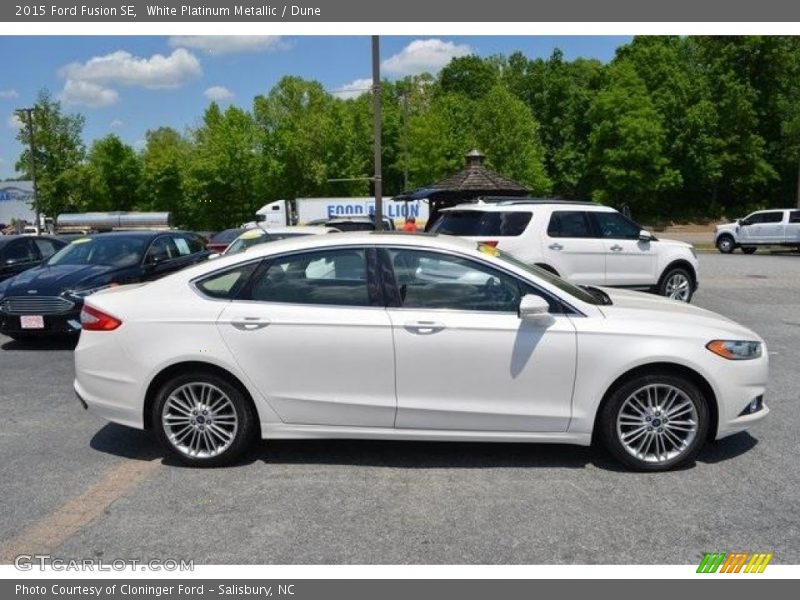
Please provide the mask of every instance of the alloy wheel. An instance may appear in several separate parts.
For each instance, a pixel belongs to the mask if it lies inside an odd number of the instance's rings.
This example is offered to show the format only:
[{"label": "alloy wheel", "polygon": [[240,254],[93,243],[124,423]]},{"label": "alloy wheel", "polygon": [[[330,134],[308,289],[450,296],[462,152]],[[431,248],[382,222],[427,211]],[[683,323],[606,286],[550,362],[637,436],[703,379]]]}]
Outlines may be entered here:
[{"label": "alloy wheel", "polygon": [[686,452],[691,446],[697,434],[699,421],[696,406],[687,393],[675,386],[666,384],[650,384],[637,389],[624,401],[617,415],[616,430],[618,438],[624,449],[635,458],[648,463],[661,463],[674,460]]},{"label": "alloy wheel", "polygon": [[665,287],[665,294],[669,299],[678,300],[683,302],[687,302],[691,293],[691,282],[685,274],[677,271],[668,277]]}]

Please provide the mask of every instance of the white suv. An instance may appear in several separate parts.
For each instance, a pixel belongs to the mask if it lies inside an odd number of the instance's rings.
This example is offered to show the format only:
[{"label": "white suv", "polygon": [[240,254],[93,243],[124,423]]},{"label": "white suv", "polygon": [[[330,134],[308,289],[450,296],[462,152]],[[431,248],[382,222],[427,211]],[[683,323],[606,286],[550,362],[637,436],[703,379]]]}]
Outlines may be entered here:
[{"label": "white suv", "polygon": [[443,209],[431,227],[431,232],[465,237],[486,243],[508,252],[528,264],[535,264],[576,284],[621,287],[650,291],[688,303],[698,286],[698,262],[693,246],[684,242],[660,239],[612,208],[588,202],[522,199],[487,199]]}]

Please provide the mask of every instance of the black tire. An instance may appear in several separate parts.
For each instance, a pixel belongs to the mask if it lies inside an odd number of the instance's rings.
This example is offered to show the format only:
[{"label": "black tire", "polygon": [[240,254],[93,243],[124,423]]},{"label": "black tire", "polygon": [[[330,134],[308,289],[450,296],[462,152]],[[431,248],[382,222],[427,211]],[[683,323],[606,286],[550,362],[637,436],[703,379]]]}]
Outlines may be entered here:
[{"label": "black tire", "polygon": [[716,246],[719,251],[724,254],[729,254],[733,252],[736,247],[735,241],[732,236],[728,235],[722,235],[717,239]]},{"label": "black tire", "polygon": [[[151,412],[151,422],[158,439],[168,454],[185,464],[195,467],[216,467],[228,465],[236,461],[252,442],[256,432],[256,414],[250,401],[240,389],[225,378],[213,373],[202,371],[195,371],[177,375],[163,384],[157,393]],[[207,384],[215,387],[228,397],[231,407],[230,411],[236,416],[237,424],[233,438],[223,450],[218,453],[207,456],[192,456],[181,450],[170,440],[170,436],[166,430],[162,417],[165,405],[172,394],[188,384]]]},{"label": "black tire", "polygon": [[[613,390],[602,408],[598,418],[598,438],[613,457],[630,469],[645,472],[665,471],[683,466],[692,462],[706,440],[709,424],[709,412],[707,400],[696,385],[684,376],[665,372],[639,375],[635,375]],[[631,395],[649,385],[671,386],[680,390],[693,404],[697,417],[697,426],[692,440],[676,455],[662,461],[652,462],[636,456],[626,449],[618,434],[617,420],[622,407]]]},{"label": "black tire", "polygon": [[757,247],[753,246],[749,246],[747,247],[742,247],[741,249],[743,253],[749,255],[753,254],[757,251]]},{"label": "black tire", "polygon": [[657,289],[659,295],[669,297],[672,295],[671,285],[674,278],[682,278],[689,285],[686,289],[685,296],[673,298],[687,303],[691,303],[695,288],[694,278],[688,269],[684,267],[676,266],[678,267],[669,267],[663,274],[658,284]]}]

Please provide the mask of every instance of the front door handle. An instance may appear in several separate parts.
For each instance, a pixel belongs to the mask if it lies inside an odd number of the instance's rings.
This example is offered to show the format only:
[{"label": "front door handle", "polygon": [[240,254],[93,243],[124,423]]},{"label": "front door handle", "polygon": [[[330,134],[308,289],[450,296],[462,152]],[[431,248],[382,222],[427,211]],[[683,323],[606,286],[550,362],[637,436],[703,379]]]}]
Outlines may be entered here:
[{"label": "front door handle", "polygon": [[618,252],[623,250],[623,247],[619,245],[616,244],[612,246],[609,249],[615,252]]},{"label": "front door handle", "polygon": [[563,246],[559,243],[554,243],[548,246],[548,247],[553,250],[562,250],[563,248]]},{"label": "front door handle", "polygon": [[404,324],[404,328],[412,333],[423,335],[428,335],[440,332],[445,329],[445,325],[441,323],[433,321],[412,321]]},{"label": "front door handle", "polygon": [[232,320],[231,324],[236,328],[243,331],[250,331],[264,328],[271,324],[270,320],[266,318],[254,317],[245,317]]}]

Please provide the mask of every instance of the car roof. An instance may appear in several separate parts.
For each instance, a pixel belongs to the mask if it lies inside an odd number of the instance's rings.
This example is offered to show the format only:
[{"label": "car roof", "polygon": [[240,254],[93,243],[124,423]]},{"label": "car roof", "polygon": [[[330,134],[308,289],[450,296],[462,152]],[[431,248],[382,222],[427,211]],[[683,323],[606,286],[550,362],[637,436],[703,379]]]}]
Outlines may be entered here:
[{"label": "car roof", "polygon": [[45,239],[50,241],[54,241],[64,243],[63,241],[58,238],[54,236],[42,235],[37,236],[21,235],[14,234],[10,235],[0,235],[0,247],[14,240],[19,239]]},{"label": "car roof", "polygon": [[[273,227],[268,227],[260,224],[256,227],[269,234],[289,234],[293,233],[302,234],[318,234],[336,231],[333,227],[319,226],[295,226]],[[253,228],[247,230],[249,231]]]},{"label": "car roof", "polygon": [[582,210],[605,212],[614,212],[614,208],[587,201],[521,198],[488,198],[473,202],[464,203],[442,209],[440,212],[462,211],[469,210],[481,212],[521,212],[530,211],[532,207],[545,207],[556,206],[561,208],[572,207]]},{"label": "car roof", "polygon": [[151,239],[162,234],[190,234],[190,232],[179,230],[118,230],[116,231],[102,232],[87,234],[79,237],[78,239],[89,238],[94,239],[99,238],[116,237],[120,237]]}]

